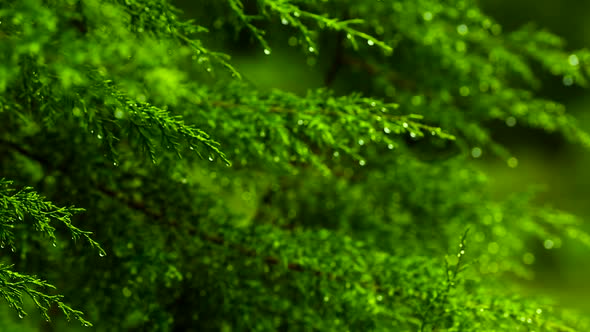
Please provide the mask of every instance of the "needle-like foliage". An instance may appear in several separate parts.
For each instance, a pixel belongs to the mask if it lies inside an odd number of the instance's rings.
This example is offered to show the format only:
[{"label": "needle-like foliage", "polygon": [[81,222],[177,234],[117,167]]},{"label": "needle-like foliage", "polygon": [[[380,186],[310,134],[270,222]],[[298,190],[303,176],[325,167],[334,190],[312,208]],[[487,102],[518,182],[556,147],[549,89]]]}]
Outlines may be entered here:
[{"label": "needle-like foliage", "polygon": [[[580,230],[580,220],[565,212],[535,205],[530,191],[497,200],[492,195],[487,175],[472,165],[471,160],[487,153],[516,168],[519,160],[493,138],[498,123],[559,133],[574,143],[590,147],[590,138],[560,104],[541,95],[542,76],[553,75],[567,85],[588,86],[590,54],[587,50],[567,51],[561,38],[529,26],[508,34],[473,1],[401,0],[397,1],[241,0],[196,1],[195,21],[185,20],[179,10],[167,0],[0,0],[0,295],[21,319],[35,306],[46,321],[65,315],[102,331],[588,331],[589,321],[551,305],[550,298],[521,296],[513,278],[533,278],[534,245],[557,248],[565,241],[578,241],[590,246],[590,236]],[[266,60],[273,58],[284,44],[325,76],[324,86],[303,94],[260,87],[255,79],[243,74],[230,55],[245,44]]]}]

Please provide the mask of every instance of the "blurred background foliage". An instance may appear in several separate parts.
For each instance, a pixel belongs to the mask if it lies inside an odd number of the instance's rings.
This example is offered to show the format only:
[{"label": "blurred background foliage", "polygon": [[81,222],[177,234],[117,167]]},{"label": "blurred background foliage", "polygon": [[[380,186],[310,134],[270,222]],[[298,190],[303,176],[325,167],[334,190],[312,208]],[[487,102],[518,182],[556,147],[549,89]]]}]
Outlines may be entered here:
[{"label": "blurred background foliage", "polygon": [[[488,174],[497,196],[506,196],[514,192],[529,189],[537,190],[537,203],[572,212],[585,220],[590,220],[590,154],[583,147],[566,143],[562,135],[521,127],[516,123],[497,124],[493,123],[494,139],[508,147],[518,161],[518,168],[507,167],[506,162],[485,151],[474,162]],[[261,89],[279,89],[303,94],[309,89],[321,87],[325,82],[325,73],[317,68],[329,68],[331,52],[320,52],[317,56],[301,53],[294,39],[285,39],[283,34],[274,36],[272,30],[266,36],[272,46],[272,56],[266,56],[261,46],[244,30],[229,40],[210,40],[211,45],[224,49],[233,57],[233,62],[246,78]],[[582,0],[481,0],[480,4],[484,12],[497,20],[506,32],[513,31],[525,25],[531,25],[557,34],[565,40],[567,49],[580,49],[590,47],[590,21],[586,20],[590,12],[590,2]],[[549,250],[540,245],[536,249],[534,267],[536,274],[534,281],[527,282],[524,286],[533,294],[541,293],[553,296],[562,306],[584,310],[590,314],[590,284],[590,257],[581,244],[570,241]],[[561,78],[547,74],[543,79],[539,96],[562,102],[580,122],[583,129],[590,130],[590,114],[586,111],[590,105],[590,97],[584,89],[574,86],[565,86]],[[209,17],[206,12],[196,10],[202,7],[191,0],[177,0],[173,2],[184,11],[186,18],[200,21],[212,21],[207,25],[219,29],[225,29],[222,19]],[[341,81],[333,89],[348,91]],[[323,41],[322,47],[330,46],[330,41]],[[590,222],[586,222],[585,230],[590,231]]]},{"label": "blurred background foliage", "polygon": [[[499,163],[483,158],[480,165],[490,173],[498,195],[504,195],[513,190],[527,186],[536,185],[543,189],[537,198],[543,203],[570,211],[585,220],[585,229],[590,231],[590,171],[590,154],[581,147],[565,143],[559,136],[531,130],[510,130],[496,131],[503,134],[498,139],[507,143],[519,160],[519,167],[510,170]],[[588,48],[590,44],[590,23],[587,19],[590,9],[590,2],[581,0],[567,0],[559,1],[543,0],[539,1],[525,0],[514,1],[502,0],[483,0],[481,4],[485,12],[496,18],[503,26],[505,30],[511,30],[531,23],[539,27],[543,27],[561,36],[566,40],[568,49]],[[590,295],[590,257],[585,249],[572,242],[569,242],[557,250],[549,250],[537,249],[536,278],[530,288],[531,292],[541,292],[551,294],[557,298],[562,305],[578,307],[590,314],[590,303],[587,299]],[[583,129],[590,130],[590,99],[588,92],[576,87],[566,87],[560,79],[545,77],[543,84],[543,94],[564,104],[570,113],[579,119]]]}]

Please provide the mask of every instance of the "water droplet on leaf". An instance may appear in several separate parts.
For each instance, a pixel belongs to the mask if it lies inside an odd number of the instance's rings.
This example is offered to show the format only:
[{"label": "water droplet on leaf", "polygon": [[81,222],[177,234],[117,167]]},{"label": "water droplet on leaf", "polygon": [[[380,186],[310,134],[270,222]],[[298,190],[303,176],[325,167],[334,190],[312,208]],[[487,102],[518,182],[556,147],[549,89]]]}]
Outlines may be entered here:
[{"label": "water droplet on leaf", "polygon": [[467,25],[463,24],[462,24],[458,26],[457,27],[457,32],[461,35],[465,35],[467,34],[469,30]]},{"label": "water droplet on leaf", "polygon": [[477,158],[481,157],[482,153],[482,149],[478,147],[474,147],[471,152],[471,154],[473,158]]},{"label": "water droplet on leaf", "polygon": [[507,118],[506,121],[505,120],[507,126],[512,127],[516,125],[517,121],[515,117],[510,116],[510,117]]},{"label": "water droplet on leaf", "polygon": [[579,64],[579,58],[574,54],[573,54],[568,57],[568,61],[571,66],[578,66]]},{"label": "water droplet on leaf", "polygon": [[548,239],[544,241],[544,247],[547,249],[552,249],[554,246],[554,242],[552,240]]}]

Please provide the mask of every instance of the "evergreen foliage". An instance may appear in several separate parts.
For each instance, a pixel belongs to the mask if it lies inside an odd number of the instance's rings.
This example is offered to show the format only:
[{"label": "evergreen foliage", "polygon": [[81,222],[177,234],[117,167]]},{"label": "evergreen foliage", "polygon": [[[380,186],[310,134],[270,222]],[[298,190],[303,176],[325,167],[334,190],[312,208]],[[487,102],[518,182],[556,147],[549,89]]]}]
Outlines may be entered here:
[{"label": "evergreen foliage", "polygon": [[[180,11],[166,0],[0,0],[0,294],[21,318],[36,307],[46,320],[60,318],[60,312],[100,331],[550,331],[589,331],[590,323],[582,317],[551,306],[549,299],[519,296],[518,286],[503,277],[532,278],[533,246],[559,247],[563,241],[579,241],[590,246],[590,236],[579,229],[580,221],[570,214],[533,204],[534,193],[524,192],[498,200],[492,197],[486,175],[474,167],[470,160],[488,152],[515,168],[518,160],[494,138],[493,126],[503,122],[561,134],[574,143],[590,147],[590,138],[558,102],[540,97],[541,77],[552,75],[567,85],[587,86],[590,72],[590,54],[587,50],[568,51],[560,37],[530,26],[508,34],[472,0],[326,1],[312,0],[200,1],[195,21],[182,20]],[[312,60],[325,76],[325,87],[304,94],[260,88],[240,71],[229,56],[245,36],[261,55],[272,57],[274,44],[289,42],[292,51]]]}]

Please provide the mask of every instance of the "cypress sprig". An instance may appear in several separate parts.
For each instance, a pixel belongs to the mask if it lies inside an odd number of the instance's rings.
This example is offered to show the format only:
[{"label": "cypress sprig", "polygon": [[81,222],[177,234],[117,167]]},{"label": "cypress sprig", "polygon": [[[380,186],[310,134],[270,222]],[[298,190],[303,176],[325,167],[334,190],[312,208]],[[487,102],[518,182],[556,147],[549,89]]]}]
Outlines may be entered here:
[{"label": "cypress sprig", "polygon": [[[510,168],[519,165],[508,144],[497,143],[494,128],[503,123],[512,129],[533,128],[556,133],[588,148],[590,138],[563,106],[541,94],[547,72],[566,86],[587,86],[590,56],[586,50],[569,51],[561,38],[530,26],[508,33],[471,0],[344,1],[288,0],[194,2],[194,21],[166,0],[37,1],[0,1],[0,242],[20,253],[3,256],[0,266],[0,294],[19,317],[29,311],[27,297],[45,319],[60,319],[57,310],[89,326],[82,309],[99,331],[133,330],[158,331],[184,330],[261,331],[440,331],[589,330],[590,323],[581,316],[556,307],[545,296],[527,297],[505,275],[526,280],[534,277],[535,245],[553,250],[570,240],[590,247],[590,235],[583,231],[581,220],[564,211],[537,206],[533,191],[497,198],[491,193],[489,177],[470,162],[475,157],[504,158]],[[252,49],[264,65],[282,64],[274,79],[292,80],[280,53],[303,58],[324,84],[305,93],[263,88],[242,57]],[[60,240],[59,249],[43,250],[43,238],[50,244]],[[84,239],[92,249],[60,238]],[[285,52],[287,46],[302,49],[302,53]],[[72,218],[85,209],[78,222]]]},{"label": "cypress sprig", "polygon": [[52,290],[56,288],[45,281],[29,275],[25,275],[11,270],[12,265],[0,264],[0,296],[8,302],[8,306],[17,311],[19,318],[24,318],[27,314],[24,308],[23,297],[25,295],[29,297],[40,312],[43,318],[49,322],[51,319],[48,312],[52,306],[57,306],[65,315],[68,320],[73,319],[77,320],[84,326],[89,327],[93,325],[83,318],[83,312],[73,309],[62,301],[63,296],[59,295],[52,295],[46,294],[47,290]]}]

